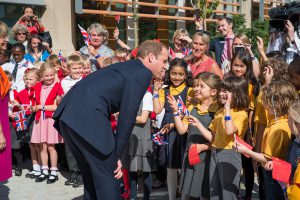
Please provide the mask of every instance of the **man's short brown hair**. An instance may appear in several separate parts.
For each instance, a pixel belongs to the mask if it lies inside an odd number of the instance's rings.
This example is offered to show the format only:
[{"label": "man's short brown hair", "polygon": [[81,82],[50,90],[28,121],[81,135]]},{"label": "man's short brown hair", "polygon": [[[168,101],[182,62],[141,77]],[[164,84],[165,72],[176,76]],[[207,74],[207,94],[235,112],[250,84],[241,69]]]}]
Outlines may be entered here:
[{"label": "man's short brown hair", "polygon": [[141,44],[138,48],[139,48],[137,55],[137,57],[144,58],[151,53],[153,53],[157,59],[159,54],[160,55],[164,47],[166,49],[168,48],[163,44],[162,43],[151,40],[147,40]]}]

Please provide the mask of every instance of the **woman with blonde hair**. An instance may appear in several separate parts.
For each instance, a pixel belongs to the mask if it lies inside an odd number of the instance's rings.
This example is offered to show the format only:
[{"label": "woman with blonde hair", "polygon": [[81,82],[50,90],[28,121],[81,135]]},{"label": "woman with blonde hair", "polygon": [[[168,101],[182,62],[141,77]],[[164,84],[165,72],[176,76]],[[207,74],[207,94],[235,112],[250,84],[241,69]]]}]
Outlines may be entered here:
[{"label": "woman with blonde hair", "polygon": [[9,40],[8,33],[8,28],[6,24],[4,22],[0,21],[0,50],[5,50],[7,49],[7,45]]},{"label": "woman with blonde hair", "polygon": [[172,40],[174,46],[173,50],[170,46],[169,51],[169,55],[173,61],[174,58],[182,58],[190,53],[191,53],[190,45],[192,41],[193,40],[189,37],[189,33],[184,29],[178,29],[174,32]]},{"label": "woman with blonde hair", "polygon": [[99,69],[100,67],[100,63],[106,58],[111,57],[114,55],[113,50],[106,46],[109,35],[109,33],[104,25],[97,23],[93,23],[95,24],[91,24],[87,31],[90,37],[90,44],[81,48],[79,51],[81,54],[89,56],[90,61],[91,59],[92,67],[92,71],[96,71],[98,67]]},{"label": "woman with blonde hair", "polygon": [[29,32],[26,26],[22,24],[17,24],[13,26],[11,34],[13,38],[17,43],[21,43],[25,46],[26,52],[27,54],[27,47],[28,41],[27,41],[29,34]]},{"label": "woman with blonde hair", "polygon": [[223,74],[215,60],[207,55],[206,54],[209,48],[210,39],[209,35],[206,34],[202,32],[196,32],[193,37],[192,40],[192,56],[187,61],[188,63],[191,67],[191,72],[194,78],[195,77],[200,73],[203,72],[209,72],[213,73],[217,75],[221,78],[223,78]]}]

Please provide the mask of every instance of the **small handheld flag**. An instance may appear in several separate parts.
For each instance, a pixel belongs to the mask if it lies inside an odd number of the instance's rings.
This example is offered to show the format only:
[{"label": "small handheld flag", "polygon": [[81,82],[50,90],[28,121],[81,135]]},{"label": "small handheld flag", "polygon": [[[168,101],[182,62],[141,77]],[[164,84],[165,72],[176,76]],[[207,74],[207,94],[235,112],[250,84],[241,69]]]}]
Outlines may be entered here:
[{"label": "small handheld flag", "polygon": [[78,24],[78,26],[80,30],[83,37],[84,41],[86,45],[89,45],[91,41],[89,40],[91,40],[90,37],[90,36],[87,31]]},{"label": "small handheld flag", "polygon": [[26,113],[23,109],[22,111],[20,111],[16,112],[16,115],[14,119],[16,124],[16,131],[23,131],[27,129]]},{"label": "small handheld flag", "polygon": [[[245,141],[235,134],[234,136],[237,142],[243,145],[247,148],[251,150],[253,149],[253,147],[247,143]],[[245,154],[242,154],[246,157],[249,158],[249,155]]]},{"label": "small handheld flag", "polygon": [[195,165],[201,162],[200,158],[199,157],[196,144],[195,144],[191,145],[191,146],[189,150],[188,155],[189,164],[191,165]]},{"label": "small handheld flag", "polygon": [[115,18],[115,19],[117,23],[118,25],[120,20],[120,15],[116,15]]},{"label": "small handheld flag", "polygon": [[156,132],[158,133],[152,135],[152,139],[155,144],[160,145],[165,145],[169,143],[167,142],[166,142],[164,138],[164,134],[160,132]]},{"label": "small handheld flag", "polygon": [[289,183],[291,172],[291,168],[292,168],[290,163],[280,159],[273,157],[272,156],[273,166],[272,175],[273,179],[284,182],[285,183]]},{"label": "small handheld flag", "polygon": [[183,102],[183,101],[180,95],[179,94],[178,101],[179,99],[178,106],[178,110],[185,116],[189,116],[189,112],[187,108]]}]

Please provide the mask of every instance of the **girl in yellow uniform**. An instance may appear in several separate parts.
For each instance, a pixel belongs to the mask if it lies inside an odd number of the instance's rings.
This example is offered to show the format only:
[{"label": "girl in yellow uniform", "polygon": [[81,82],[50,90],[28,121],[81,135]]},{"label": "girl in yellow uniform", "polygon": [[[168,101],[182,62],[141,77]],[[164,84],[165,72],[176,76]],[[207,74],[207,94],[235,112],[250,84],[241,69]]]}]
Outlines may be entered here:
[{"label": "girl in yellow uniform", "polygon": [[154,112],[158,115],[165,107],[165,113],[164,117],[162,121],[162,128],[160,132],[165,134],[168,144],[160,147],[160,166],[167,168],[167,180],[169,199],[172,200],[176,199],[177,181],[177,172],[182,166],[182,161],[185,150],[186,144],[186,135],[179,135],[174,125],[173,113],[169,103],[167,100],[168,93],[178,99],[179,95],[184,103],[184,104],[188,106],[188,96],[191,96],[192,88],[192,75],[188,68],[188,64],[182,59],[176,58],[170,62],[168,71],[166,73],[165,84],[168,85],[166,88],[162,89],[162,81],[154,80],[153,100],[153,104]]},{"label": "girl in yellow uniform", "polygon": [[[263,136],[261,148],[261,154],[248,149],[242,144],[236,141],[236,150],[241,153],[245,153],[254,159],[260,162],[263,166],[270,160],[274,157],[281,159],[285,159],[287,155],[289,145],[291,141],[291,131],[288,125],[288,118],[287,114],[289,107],[297,98],[297,94],[293,86],[289,82],[283,81],[273,81],[262,88],[262,102],[264,106],[267,110],[270,116],[270,120],[268,124],[265,129]],[[263,172],[265,184],[266,194],[266,200],[283,200],[285,199],[283,191],[280,185],[277,181],[272,178],[272,172],[264,169]]]},{"label": "girl in yellow uniform", "polygon": [[228,76],[221,83],[219,97],[220,103],[225,106],[216,112],[215,116],[208,129],[207,130],[198,119],[192,116],[189,117],[189,123],[197,128],[206,139],[212,143],[211,152],[211,157],[209,173],[210,197],[211,200],[218,199],[239,199],[239,194],[240,172],[242,167],[241,162],[241,156],[235,152],[232,148],[234,141],[234,133],[243,139],[248,126],[248,117],[247,110],[249,106],[248,87],[245,79],[235,76]]},{"label": "girl in yellow uniform", "polygon": [[[169,96],[168,99],[174,115],[175,126],[179,134],[183,135],[187,133],[187,146],[185,151],[181,173],[180,189],[182,193],[182,200],[191,199],[189,200],[200,199],[209,199],[209,175],[208,177],[210,158],[210,142],[205,139],[201,134],[198,129],[193,126],[189,126],[187,116],[183,117],[177,115],[178,111],[178,103],[173,96]],[[188,109],[191,115],[197,118],[205,127],[209,126],[214,116],[214,114],[220,107],[217,101],[221,79],[218,75],[208,72],[204,72],[197,75],[194,80],[193,90],[195,99],[195,101]],[[189,165],[188,153],[191,147],[193,147],[196,145],[199,158],[201,162],[195,165]]]}]

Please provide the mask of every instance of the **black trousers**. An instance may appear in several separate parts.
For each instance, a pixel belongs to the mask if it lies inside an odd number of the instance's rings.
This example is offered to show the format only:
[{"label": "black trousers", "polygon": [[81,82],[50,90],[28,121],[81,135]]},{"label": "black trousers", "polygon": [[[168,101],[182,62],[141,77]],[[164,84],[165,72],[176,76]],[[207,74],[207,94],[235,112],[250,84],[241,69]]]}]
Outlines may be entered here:
[{"label": "black trousers", "polygon": [[65,141],[70,148],[78,164],[81,173],[83,178],[84,186],[84,199],[99,200],[121,200],[120,193],[119,181],[114,178],[114,171],[117,167],[117,155],[115,151],[108,155],[104,155],[88,143],[81,137],[71,128],[63,122],[61,120],[59,123],[61,133],[64,137]]}]

